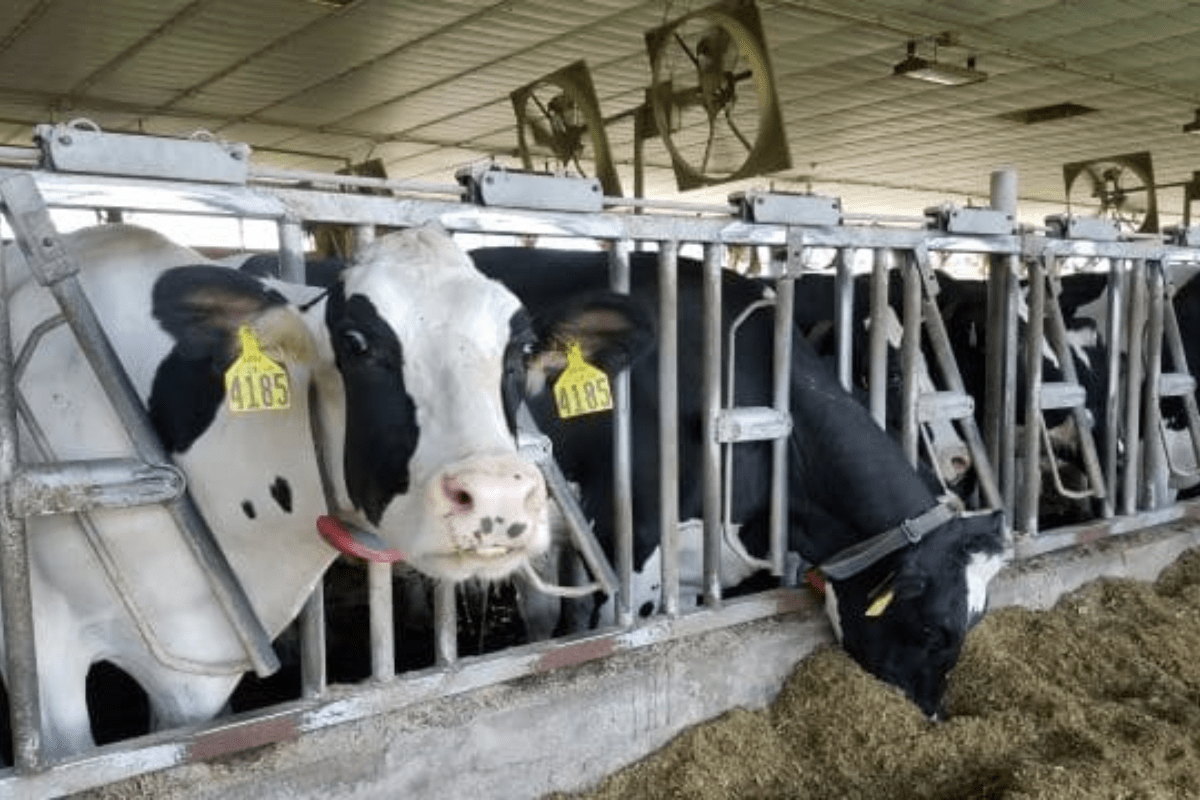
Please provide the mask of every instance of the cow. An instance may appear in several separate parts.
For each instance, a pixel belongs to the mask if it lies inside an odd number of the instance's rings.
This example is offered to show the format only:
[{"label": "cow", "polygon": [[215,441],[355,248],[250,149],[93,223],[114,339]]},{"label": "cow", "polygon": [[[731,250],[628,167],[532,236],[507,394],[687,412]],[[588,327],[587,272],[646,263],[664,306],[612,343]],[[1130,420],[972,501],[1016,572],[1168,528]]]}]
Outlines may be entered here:
[{"label": "cow", "polygon": [[[548,545],[547,492],[538,466],[517,451],[512,421],[522,388],[515,375],[532,375],[556,357],[539,349],[519,300],[500,284],[481,275],[447,232],[434,224],[383,236],[364,250],[327,291],[278,283],[217,265],[151,231],[123,224],[83,229],[62,238],[82,285],[165,450],[170,454],[268,634],[275,637],[295,615],[339,549],[360,557],[405,563],[443,581],[493,580],[522,569]],[[164,507],[150,506],[98,510],[81,519],[67,515],[32,516],[27,523],[44,754],[55,760],[92,746],[84,683],[91,665],[105,660],[130,675],[146,692],[155,729],[204,720],[219,712],[248,665],[245,652],[213,598],[203,574]],[[45,323],[60,314],[48,291],[32,280],[16,249],[8,254],[10,312],[15,347],[38,341],[23,365],[18,388],[30,413],[22,422],[21,448],[28,461],[67,461],[129,455],[129,440],[68,330]],[[585,301],[559,319],[594,359],[607,338]],[[252,355],[270,380],[256,395],[234,367]],[[251,397],[274,410],[244,411]],[[551,343],[559,326],[542,318]],[[619,347],[608,366],[621,367]]]},{"label": "cow", "polygon": [[[1108,348],[1104,335],[1106,293],[1106,276],[1094,273],[1069,273],[1060,277],[1058,303],[1064,324],[1066,349],[1077,381],[1084,391],[1086,418],[1098,452],[1103,454],[1108,433],[1102,426],[1107,414]],[[1048,526],[1078,522],[1097,517],[1099,510],[1088,492],[1089,483],[1074,415],[1066,409],[1052,408],[1041,411],[1050,443],[1050,453],[1043,448],[1039,480],[1039,525]],[[983,427],[986,393],[987,338],[987,281],[940,274],[939,306],[966,390],[974,397],[977,423]],[[1037,433],[1027,425],[1026,400],[1027,375],[1025,345],[1028,320],[1027,283],[1020,286],[1017,310],[1017,348],[1014,419],[1018,432],[1018,447],[1024,436]],[[1065,381],[1064,363],[1045,339],[1041,348],[1041,368],[1043,384]],[[1085,496],[1073,497],[1059,493],[1052,470],[1067,490]],[[1023,467],[1023,459],[1017,458],[1017,468]],[[1054,302],[1047,292],[1046,303]]]},{"label": "cow", "polygon": [[[1002,511],[959,513],[939,501],[891,437],[872,420],[864,406],[846,391],[802,336],[794,335],[790,382],[793,429],[789,437],[789,547],[829,572],[827,604],[834,630],[847,652],[869,672],[900,689],[931,717],[939,714],[947,674],[956,662],[965,634],[986,609],[986,585],[1002,566],[1008,552],[1008,532]],[[529,308],[535,330],[542,330],[580,295],[605,288],[606,254],[517,248],[484,248],[470,252],[481,271],[504,282]],[[613,473],[604,455],[611,446],[612,419],[605,413],[560,418],[553,406],[552,391],[533,395],[529,403],[568,478],[579,484],[582,504],[602,544],[611,551],[613,539]],[[702,408],[693,387],[702,385],[697,343],[702,341],[702,276],[696,262],[679,261],[679,513],[682,520],[701,517]],[[657,552],[660,539],[658,503],[658,385],[656,360],[648,355],[632,362],[630,407],[633,446],[634,567],[641,567]],[[759,557],[766,552],[770,444],[759,442],[736,445],[731,515],[746,550]],[[739,335],[735,387],[737,405],[770,405],[772,323],[767,314],[749,316]],[[723,330],[747,307],[765,297],[762,284],[725,269],[721,274]],[[651,255],[633,254],[631,295],[652,304],[658,296],[658,274]],[[847,550],[857,544],[870,551],[856,560]]]}]

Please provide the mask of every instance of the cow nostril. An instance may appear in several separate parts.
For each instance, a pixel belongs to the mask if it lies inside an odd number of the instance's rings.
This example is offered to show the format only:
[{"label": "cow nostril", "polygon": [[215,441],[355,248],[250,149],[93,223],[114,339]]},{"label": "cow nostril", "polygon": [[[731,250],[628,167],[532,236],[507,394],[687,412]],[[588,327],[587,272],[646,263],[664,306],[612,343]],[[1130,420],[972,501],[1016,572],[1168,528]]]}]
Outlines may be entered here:
[{"label": "cow nostril", "polygon": [[951,461],[952,467],[957,475],[964,475],[970,469],[970,460],[962,457],[954,457]]},{"label": "cow nostril", "polygon": [[474,503],[473,495],[453,478],[445,477],[442,484],[443,494],[450,501],[453,513],[460,513],[472,510]]}]

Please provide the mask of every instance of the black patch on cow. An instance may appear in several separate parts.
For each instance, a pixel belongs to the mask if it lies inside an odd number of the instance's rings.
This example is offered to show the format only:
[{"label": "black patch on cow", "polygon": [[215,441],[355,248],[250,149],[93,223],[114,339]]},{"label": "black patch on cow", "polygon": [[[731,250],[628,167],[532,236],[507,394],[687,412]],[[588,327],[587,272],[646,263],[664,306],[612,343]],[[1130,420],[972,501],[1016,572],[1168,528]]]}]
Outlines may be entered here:
[{"label": "black patch on cow", "polygon": [[292,509],[292,493],[290,485],[284,478],[277,476],[274,482],[270,485],[269,489],[271,496],[279,506],[286,513],[291,513]]},{"label": "black patch on cow", "polygon": [[248,500],[244,500],[241,505],[243,511],[249,519],[255,519],[257,515],[256,510],[252,502]]},{"label": "black patch on cow", "polygon": [[224,373],[238,354],[237,329],[269,307],[286,304],[286,299],[254,278],[231,269],[211,266],[191,266],[172,269],[162,274],[152,289],[152,314],[175,340],[175,346],[154,375],[148,406],[150,420],[168,452],[184,452],[211,424],[224,398]]},{"label": "black patch on cow", "polygon": [[525,309],[521,308],[514,313],[509,322],[510,334],[504,357],[501,391],[502,400],[506,421],[511,432],[516,433],[516,414],[520,403],[524,400],[528,361],[534,351],[537,339],[532,326],[531,318]]},{"label": "black patch on cow", "polygon": [[362,295],[345,296],[341,284],[331,288],[326,308],[326,323],[330,333],[337,366],[343,377],[347,407],[344,465],[348,492],[353,503],[362,510],[373,524],[378,524],[384,510],[393,497],[408,490],[410,480],[408,466],[419,437],[415,405],[405,386],[403,348],[394,331],[379,315],[371,301]]}]

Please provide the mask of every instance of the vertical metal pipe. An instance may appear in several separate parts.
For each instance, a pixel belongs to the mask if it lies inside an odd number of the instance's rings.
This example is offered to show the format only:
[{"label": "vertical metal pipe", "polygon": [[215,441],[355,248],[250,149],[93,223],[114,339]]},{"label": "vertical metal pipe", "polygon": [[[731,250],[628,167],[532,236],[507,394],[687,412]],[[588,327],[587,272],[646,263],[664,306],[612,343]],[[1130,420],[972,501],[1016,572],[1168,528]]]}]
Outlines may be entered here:
[{"label": "vertical metal pipe", "polygon": [[901,420],[901,441],[908,460],[915,466],[918,462],[919,432],[917,414],[919,386],[917,382],[917,367],[922,328],[922,286],[916,258],[911,256],[906,261],[904,269],[903,316],[903,331],[901,343],[902,395],[900,402]]},{"label": "vertical metal pipe", "polygon": [[[614,398],[613,427],[613,478],[614,482],[613,501],[616,570],[619,584],[615,613],[617,625],[630,626],[634,619],[632,607],[633,544],[632,437],[630,398],[630,374],[627,370],[613,376],[612,387]],[[610,285],[613,291],[628,294],[631,289],[630,243],[627,239],[614,242],[609,255]]]},{"label": "vertical metal pipe", "polygon": [[1145,262],[1139,259],[1130,261],[1128,304],[1127,351],[1125,397],[1125,413],[1126,449],[1121,501],[1122,514],[1129,515],[1135,514],[1140,501],[1139,484],[1141,457],[1140,447],[1143,433],[1140,398],[1144,367],[1142,342],[1146,316],[1146,301]]},{"label": "vertical metal pipe", "polygon": [[[1017,272],[1019,261],[1016,254],[992,256],[989,260],[987,299],[986,357],[985,366],[984,433],[990,460],[996,472],[1003,509],[1013,519],[1015,496],[1015,460],[1016,334]],[[1015,223],[1019,196],[1017,172],[1007,167],[992,172],[990,179],[990,208],[1009,214]]]},{"label": "vertical metal pipe", "polygon": [[1041,260],[1035,257],[1028,262],[1028,315],[1024,357],[1026,362],[1025,415],[1023,450],[1023,484],[1016,521],[1018,529],[1030,536],[1038,531],[1038,512],[1040,488],[1040,446],[1042,363],[1046,295],[1045,268]]},{"label": "vertical metal pipe", "polygon": [[704,604],[709,607],[719,607],[721,600],[720,570],[722,538],[722,495],[721,446],[716,436],[717,420],[722,408],[721,389],[722,364],[722,247],[707,243],[704,247],[703,304],[703,317],[702,454],[704,538],[703,555],[703,584]]},{"label": "vertical metal pipe", "polygon": [[1017,340],[1016,334],[1019,293],[1017,274],[1019,259],[1018,255],[1004,255],[992,259],[989,266],[987,297],[987,322],[986,335],[984,421],[989,457],[997,473],[1003,507],[1010,519],[1015,519],[1015,500],[1016,486],[1015,461],[1016,457],[1015,432]]},{"label": "vertical metal pipe", "polygon": [[887,326],[882,323],[886,316],[889,305],[889,291],[890,271],[895,265],[895,253],[887,249],[875,249],[873,255],[870,306],[871,325],[869,332],[869,379],[868,386],[869,406],[872,416],[880,427],[886,429],[887,353]]},{"label": "vertical metal pipe", "polygon": [[280,267],[280,276],[283,281],[299,284],[305,284],[305,264],[303,240],[303,230],[300,221],[290,218],[281,218],[278,222],[278,228]]},{"label": "vertical metal pipe", "polygon": [[[776,299],[773,362],[773,407],[781,413],[790,413],[790,393],[792,358],[793,315],[795,279],[786,278],[779,280]],[[788,546],[788,494],[789,484],[787,455],[790,449],[790,438],[786,436],[772,441],[772,457],[770,523],[770,558],[772,575],[783,575],[785,556]]]},{"label": "vertical metal pipe", "polygon": [[1144,486],[1145,508],[1152,511],[1166,504],[1168,473],[1161,431],[1160,381],[1162,373],[1162,360],[1164,316],[1164,296],[1165,288],[1161,264],[1146,262],[1147,314],[1145,342],[1145,360],[1142,398],[1145,417],[1142,441],[1144,452]]},{"label": "vertical metal pipe", "polygon": [[853,339],[855,335],[853,313],[854,306],[853,251],[849,249],[842,249],[837,256],[834,286],[834,322],[837,374],[844,389],[851,391],[853,384]]},{"label": "vertical metal pipe", "polygon": [[301,651],[301,675],[302,695],[306,698],[317,698],[323,694],[327,685],[327,676],[325,655],[326,651],[324,601],[324,587],[322,582],[318,582],[302,607],[299,619]]},{"label": "vertical metal pipe", "polygon": [[434,585],[434,639],[435,661],[438,666],[449,666],[458,661],[457,632],[456,585],[453,581],[439,580]]},{"label": "vertical metal pipe", "polygon": [[[8,692],[14,764],[19,773],[35,772],[41,765],[40,707],[28,554],[25,520],[12,514],[8,503],[0,503],[0,600],[2,604],[6,679]],[[19,466],[17,408],[5,265],[0,260],[0,486],[8,486]]]},{"label": "vertical metal pipe", "polygon": [[678,529],[679,464],[678,457],[678,273],[677,265],[678,242],[669,240],[660,243],[658,266],[659,284],[659,355],[658,368],[659,392],[660,513],[662,584],[662,609],[669,617],[679,614]]},{"label": "vertical metal pipe", "polygon": [[1107,345],[1107,372],[1104,428],[1106,436],[1103,467],[1109,508],[1117,504],[1118,485],[1121,397],[1120,392],[1121,380],[1122,354],[1129,349],[1127,345],[1124,314],[1127,289],[1127,271],[1124,259],[1109,259],[1109,268],[1106,339]]}]

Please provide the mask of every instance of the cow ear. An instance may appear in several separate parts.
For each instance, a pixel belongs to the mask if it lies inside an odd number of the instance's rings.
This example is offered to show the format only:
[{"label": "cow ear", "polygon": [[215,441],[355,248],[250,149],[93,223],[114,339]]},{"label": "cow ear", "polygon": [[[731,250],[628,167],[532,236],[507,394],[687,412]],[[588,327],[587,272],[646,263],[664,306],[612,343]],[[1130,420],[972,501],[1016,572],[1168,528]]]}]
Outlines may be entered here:
[{"label": "cow ear", "polygon": [[254,329],[265,352],[274,358],[309,360],[315,352],[315,344],[301,316],[288,305],[285,297],[256,278],[233,269],[211,266],[190,266],[167,270],[155,283],[152,295],[152,314],[175,340],[177,353],[185,359],[211,359],[216,362],[229,361],[237,355],[238,341],[237,330],[245,324]]},{"label": "cow ear", "polygon": [[585,361],[613,375],[628,367],[650,350],[656,337],[653,314],[645,303],[631,296],[610,292],[597,292],[575,297],[544,313],[533,321],[538,342],[526,368],[532,373],[541,372],[545,377],[566,367],[566,352],[569,344],[578,344]]}]

